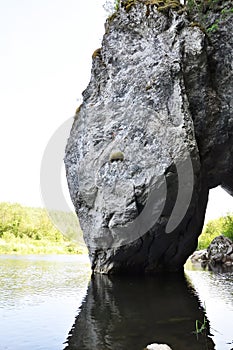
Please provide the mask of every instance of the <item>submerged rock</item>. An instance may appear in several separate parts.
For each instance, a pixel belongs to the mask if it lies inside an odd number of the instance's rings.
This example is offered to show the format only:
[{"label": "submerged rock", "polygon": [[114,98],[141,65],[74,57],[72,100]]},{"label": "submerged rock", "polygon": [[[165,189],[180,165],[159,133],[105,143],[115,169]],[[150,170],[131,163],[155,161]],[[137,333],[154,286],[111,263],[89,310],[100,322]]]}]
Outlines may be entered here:
[{"label": "submerged rock", "polygon": [[160,344],[155,343],[148,345],[145,350],[173,350],[166,344]]},{"label": "submerged rock", "polygon": [[170,9],[167,13],[159,12],[155,2],[134,1],[128,8],[123,1],[118,11],[107,22],[101,49],[94,52],[90,84],[83,93],[83,102],[77,112],[66,149],[65,163],[70,193],[84,233],[84,238],[88,248],[93,271],[107,273],[127,272],[134,273],[142,272],[151,273],[163,270],[179,270],[196,247],[198,237],[202,230],[209,189],[220,184],[233,193],[233,168],[232,153],[233,119],[232,115],[233,93],[232,62],[233,49],[232,36],[232,13],[228,13],[218,33],[209,37],[197,26],[193,26],[185,12],[180,13]]}]

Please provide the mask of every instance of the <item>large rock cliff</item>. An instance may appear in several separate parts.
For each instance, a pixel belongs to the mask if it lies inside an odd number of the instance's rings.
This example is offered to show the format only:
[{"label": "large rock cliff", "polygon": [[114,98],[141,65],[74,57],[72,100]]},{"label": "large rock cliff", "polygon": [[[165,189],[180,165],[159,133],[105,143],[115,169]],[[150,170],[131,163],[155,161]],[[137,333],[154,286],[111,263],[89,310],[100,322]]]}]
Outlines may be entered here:
[{"label": "large rock cliff", "polygon": [[121,1],[118,11],[106,21],[106,29],[101,48],[94,52],[91,79],[87,88],[83,93],[83,103],[77,111],[67,146],[65,161],[70,194],[82,227],[94,271],[106,273],[128,272],[133,273],[144,272],[151,273],[163,270],[179,270],[196,247],[198,237],[201,232],[210,188],[221,185],[233,194],[233,117],[232,113],[233,97],[233,41],[232,37],[233,15],[231,1],[206,1],[205,6],[187,9],[173,1],[158,2],[153,0]]}]

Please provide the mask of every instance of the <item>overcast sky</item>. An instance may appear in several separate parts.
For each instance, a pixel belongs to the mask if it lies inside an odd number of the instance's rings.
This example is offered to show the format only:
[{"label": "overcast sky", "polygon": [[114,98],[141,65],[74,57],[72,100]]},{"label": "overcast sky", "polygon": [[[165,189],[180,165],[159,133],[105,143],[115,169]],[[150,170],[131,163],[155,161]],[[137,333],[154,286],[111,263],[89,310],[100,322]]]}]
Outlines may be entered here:
[{"label": "overcast sky", "polygon": [[[68,134],[67,125],[71,124],[72,117],[81,100],[81,93],[89,82],[91,66],[91,57],[94,50],[100,46],[104,29],[104,20],[106,13],[103,7],[104,0],[20,0],[0,1],[0,51],[1,58],[0,71],[0,107],[1,123],[0,136],[1,164],[0,201],[18,202],[25,205],[34,206],[43,206],[40,193],[40,175],[41,161],[46,147],[54,134],[62,125],[66,125],[67,136],[63,139],[64,145]],[[211,192],[211,198],[208,210],[208,218],[217,216],[233,210],[233,199],[219,188]],[[66,186],[63,175],[62,185]],[[63,153],[60,158],[62,161]]]}]

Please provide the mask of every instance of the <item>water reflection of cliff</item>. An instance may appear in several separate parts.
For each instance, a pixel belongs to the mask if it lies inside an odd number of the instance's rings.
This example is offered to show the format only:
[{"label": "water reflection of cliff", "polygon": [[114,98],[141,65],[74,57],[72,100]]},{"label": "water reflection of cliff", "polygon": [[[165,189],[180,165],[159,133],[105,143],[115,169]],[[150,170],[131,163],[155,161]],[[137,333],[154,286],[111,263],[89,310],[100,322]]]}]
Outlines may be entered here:
[{"label": "water reflection of cliff", "polygon": [[192,288],[183,276],[174,274],[170,276],[148,277],[143,278],[127,277],[109,277],[101,275],[93,276],[88,289],[87,295],[80,312],[68,337],[67,344],[64,350],[127,350],[142,349],[148,344],[155,342],[168,343],[173,349],[184,350],[195,350],[214,349],[214,345],[209,337],[205,335],[199,336],[198,339],[194,333],[196,320],[203,320],[204,314],[201,308],[198,300]]}]

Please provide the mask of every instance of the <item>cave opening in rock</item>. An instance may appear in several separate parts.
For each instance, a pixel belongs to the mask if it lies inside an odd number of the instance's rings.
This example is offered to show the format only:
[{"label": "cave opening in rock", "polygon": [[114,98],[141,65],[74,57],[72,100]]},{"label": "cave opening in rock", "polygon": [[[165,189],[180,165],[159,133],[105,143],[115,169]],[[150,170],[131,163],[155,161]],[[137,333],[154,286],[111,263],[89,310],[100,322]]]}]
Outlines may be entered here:
[{"label": "cave opening in rock", "polygon": [[225,271],[228,267],[232,268],[233,258],[233,246],[232,242],[233,238],[233,196],[219,186],[211,190],[209,194],[209,199],[206,212],[204,225],[202,233],[199,237],[197,250],[192,254],[191,259],[192,263],[198,262],[202,264],[202,267],[207,267],[214,271]]},{"label": "cave opening in rock", "polygon": [[221,186],[216,187],[210,190],[209,195],[208,203],[205,216],[205,224],[210,220],[216,219],[222,216],[224,216],[228,214],[233,212],[233,198],[228,192],[221,188]]},{"label": "cave opening in rock", "polygon": [[209,199],[205,216],[205,220],[203,230],[202,228],[202,233],[199,237],[198,242],[198,251],[205,250],[211,243],[215,238],[221,235],[225,236],[231,239],[233,235],[232,230],[232,224],[233,202],[233,197],[226,191],[219,186],[210,191],[209,195]]}]

